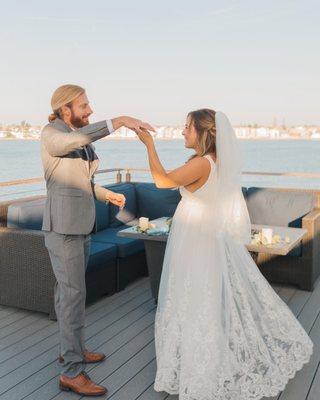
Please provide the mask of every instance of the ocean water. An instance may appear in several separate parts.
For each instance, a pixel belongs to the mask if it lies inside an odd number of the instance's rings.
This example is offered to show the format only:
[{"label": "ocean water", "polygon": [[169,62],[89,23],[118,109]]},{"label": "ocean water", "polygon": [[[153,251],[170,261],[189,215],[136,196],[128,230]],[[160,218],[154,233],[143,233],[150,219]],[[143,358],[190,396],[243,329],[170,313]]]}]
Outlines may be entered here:
[{"label": "ocean water", "polygon": [[[244,170],[259,172],[307,172],[320,174],[320,140],[239,140],[244,156]],[[0,182],[38,177],[42,176],[42,168],[40,156],[40,141],[14,140],[10,141],[0,140]],[[147,156],[144,145],[138,140],[107,139],[95,142],[96,151],[100,159],[100,169],[117,168],[148,168]],[[270,176],[259,176],[243,175],[243,184],[247,186],[272,186],[320,189],[320,178],[306,178]],[[169,141],[157,140],[156,145],[161,161],[166,169],[171,169],[182,165],[193,152],[184,148],[184,142],[180,140],[173,140]],[[32,194],[44,193],[44,184],[0,188],[0,201],[12,197],[21,197]],[[105,175],[97,175],[96,182],[110,182],[115,180],[115,173]],[[140,180],[150,180],[150,174],[140,172],[133,174],[133,179]]]}]

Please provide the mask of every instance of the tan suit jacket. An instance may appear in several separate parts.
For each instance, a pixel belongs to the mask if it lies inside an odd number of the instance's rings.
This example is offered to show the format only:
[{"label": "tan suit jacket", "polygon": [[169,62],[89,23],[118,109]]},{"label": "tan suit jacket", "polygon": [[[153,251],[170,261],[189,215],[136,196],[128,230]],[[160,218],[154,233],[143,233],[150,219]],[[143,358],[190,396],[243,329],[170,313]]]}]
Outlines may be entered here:
[{"label": "tan suit jacket", "polygon": [[[93,176],[99,165],[99,159],[90,143],[109,135],[109,132],[106,121],[91,124],[74,131],[62,120],[58,118],[53,122],[48,124],[41,131],[41,154],[47,190],[47,197],[44,214],[42,230],[51,231],[62,234],[77,235],[91,233],[95,225],[95,199],[105,202],[108,190],[93,182]],[[85,146],[87,152],[83,151]]]}]

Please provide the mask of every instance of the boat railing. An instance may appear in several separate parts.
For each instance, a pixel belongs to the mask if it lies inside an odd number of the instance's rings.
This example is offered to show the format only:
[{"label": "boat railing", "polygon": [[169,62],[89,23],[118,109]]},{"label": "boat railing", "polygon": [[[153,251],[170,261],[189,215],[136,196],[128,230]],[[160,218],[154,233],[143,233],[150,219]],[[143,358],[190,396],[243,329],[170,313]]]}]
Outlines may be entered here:
[{"label": "boat railing", "polygon": [[[294,190],[298,190],[317,193],[317,207],[320,207],[320,173],[298,172],[276,172],[254,171],[242,171],[243,178],[250,183],[243,186],[273,187],[287,191]],[[45,182],[43,177],[33,177],[35,178],[22,179],[7,181],[0,181],[0,202],[17,198],[21,198],[33,195],[45,195]],[[117,168],[101,169],[95,173],[95,182],[106,184],[126,182],[132,182],[130,181],[140,182],[142,181],[151,182],[152,178],[150,170],[146,168],[121,167]]]}]

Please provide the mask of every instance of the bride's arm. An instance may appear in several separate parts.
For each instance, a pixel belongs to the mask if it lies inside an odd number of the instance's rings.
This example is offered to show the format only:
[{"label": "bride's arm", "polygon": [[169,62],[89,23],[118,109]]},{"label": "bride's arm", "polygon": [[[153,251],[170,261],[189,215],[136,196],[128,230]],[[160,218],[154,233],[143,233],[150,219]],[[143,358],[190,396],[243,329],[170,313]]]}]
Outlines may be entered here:
[{"label": "bride's arm", "polygon": [[186,164],[169,172],[165,170],[160,160],[155,147],[152,136],[147,132],[142,133],[144,134],[138,133],[139,138],[146,146],[148,154],[150,169],[155,183],[158,188],[172,188],[180,186],[187,186],[197,181],[205,175],[208,171],[208,160],[201,157],[198,157],[191,160]]}]

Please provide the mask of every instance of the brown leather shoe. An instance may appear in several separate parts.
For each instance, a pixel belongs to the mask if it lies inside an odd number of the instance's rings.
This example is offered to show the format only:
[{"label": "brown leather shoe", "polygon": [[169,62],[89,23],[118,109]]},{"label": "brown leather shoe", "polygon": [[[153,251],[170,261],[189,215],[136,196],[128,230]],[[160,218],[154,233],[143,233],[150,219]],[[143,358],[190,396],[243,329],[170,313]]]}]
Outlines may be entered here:
[{"label": "brown leather shoe", "polygon": [[[95,363],[103,361],[106,357],[105,354],[101,353],[96,353],[85,350],[84,355],[84,361],[87,363]],[[59,362],[62,363],[64,362],[64,359],[60,354],[59,358]]]},{"label": "brown leather shoe", "polygon": [[59,379],[59,386],[61,390],[66,391],[72,391],[80,395],[89,396],[97,396],[104,395],[108,392],[106,388],[93,382],[88,375],[84,371],[74,378],[70,378],[62,374]]}]

